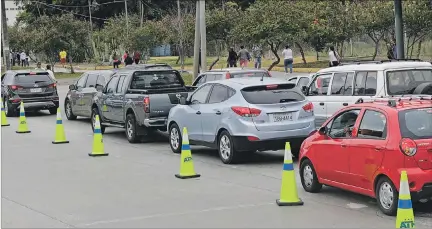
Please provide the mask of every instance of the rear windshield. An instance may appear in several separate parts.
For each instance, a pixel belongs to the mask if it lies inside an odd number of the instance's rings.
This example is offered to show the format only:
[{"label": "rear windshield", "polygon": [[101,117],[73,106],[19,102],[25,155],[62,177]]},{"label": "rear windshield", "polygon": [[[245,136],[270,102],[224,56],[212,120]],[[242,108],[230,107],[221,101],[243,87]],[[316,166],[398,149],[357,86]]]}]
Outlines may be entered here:
[{"label": "rear windshield", "polygon": [[432,106],[431,108],[415,109],[407,110],[399,112],[399,120],[401,131],[402,137],[406,138],[419,139],[423,139],[432,138]]},{"label": "rear windshield", "polygon": [[150,66],[146,67],[146,69],[155,70],[171,70],[172,68],[172,67],[165,65],[161,65],[159,66]]},{"label": "rear windshield", "polygon": [[272,85],[254,86],[245,88],[241,90],[242,95],[248,103],[255,104],[264,104],[285,103],[301,101],[305,100],[305,98],[299,90],[298,92],[294,84],[280,84],[278,85]]},{"label": "rear windshield", "polygon": [[14,77],[15,83],[20,84],[20,83],[25,84],[32,84],[46,82],[52,82],[52,80],[48,74],[37,74],[33,75],[27,74],[19,74]]},{"label": "rear windshield", "polygon": [[391,71],[387,72],[388,94],[390,95],[413,94],[415,90],[420,84],[428,82],[432,82],[432,69],[408,69],[410,70],[405,70]]},{"label": "rear windshield", "polygon": [[161,88],[174,87],[183,86],[181,79],[180,80],[181,76],[177,73],[168,71],[169,72],[160,72],[138,71],[134,73],[131,84],[131,89],[140,89],[157,88]]},{"label": "rear windshield", "polygon": [[270,77],[270,75],[266,72],[242,72],[240,73],[229,73],[231,74],[231,78],[235,78],[250,77]]}]

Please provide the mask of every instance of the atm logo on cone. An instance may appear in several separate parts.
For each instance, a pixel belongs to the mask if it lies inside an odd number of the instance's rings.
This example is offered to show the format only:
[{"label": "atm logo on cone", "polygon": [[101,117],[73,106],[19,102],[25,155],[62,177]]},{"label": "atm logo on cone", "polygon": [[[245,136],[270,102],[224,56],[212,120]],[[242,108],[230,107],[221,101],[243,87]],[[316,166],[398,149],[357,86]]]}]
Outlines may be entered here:
[{"label": "atm logo on cone", "polygon": [[185,162],[192,161],[192,157],[185,157],[183,162]]},{"label": "atm logo on cone", "polygon": [[414,221],[410,220],[412,221],[402,221],[399,228],[414,228],[415,226]]}]

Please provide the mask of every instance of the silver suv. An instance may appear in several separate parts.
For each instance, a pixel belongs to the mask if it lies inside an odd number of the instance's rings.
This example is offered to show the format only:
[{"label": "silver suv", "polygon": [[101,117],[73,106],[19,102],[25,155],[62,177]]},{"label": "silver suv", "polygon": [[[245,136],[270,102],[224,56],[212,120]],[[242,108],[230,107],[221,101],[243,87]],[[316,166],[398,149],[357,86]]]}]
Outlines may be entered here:
[{"label": "silver suv", "polygon": [[270,73],[266,70],[260,69],[254,69],[232,68],[224,68],[226,69],[221,69],[208,71],[199,75],[198,76],[195,80],[192,86],[199,86],[207,82],[226,79],[236,78],[249,77],[259,78],[266,77],[264,78],[271,77]]}]

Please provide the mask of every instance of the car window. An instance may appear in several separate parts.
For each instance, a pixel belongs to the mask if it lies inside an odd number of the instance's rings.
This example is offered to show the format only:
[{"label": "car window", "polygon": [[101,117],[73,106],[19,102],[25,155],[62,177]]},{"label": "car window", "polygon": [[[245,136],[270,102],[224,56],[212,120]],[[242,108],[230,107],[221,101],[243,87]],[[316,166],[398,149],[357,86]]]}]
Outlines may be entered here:
[{"label": "car window", "polygon": [[172,68],[171,66],[165,65],[157,65],[153,66],[148,66],[144,69],[155,70],[171,70]]},{"label": "car window", "polygon": [[352,109],[354,110],[349,110],[342,113],[335,117],[332,122],[328,135],[332,138],[350,138],[351,136],[352,129],[354,126],[360,112],[360,109]]},{"label": "car window", "polygon": [[260,78],[263,77],[272,77],[267,73],[269,72],[264,71],[262,72],[258,71],[256,72],[242,72],[234,73],[230,73],[231,77],[231,78],[235,78],[250,77]]},{"label": "car window", "polygon": [[345,82],[347,77],[347,73],[335,73],[332,79],[331,94],[332,95],[341,95],[343,94]]},{"label": "car window", "polygon": [[45,82],[52,82],[52,78],[47,74],[49,73],[41,73],[33,75],[27,74],[19,74],[15,75],[14,79],[14,83],[19,84],[33,84]]},{"label": "car window", "polygon": [[330,81],[332,74],[323,74],[325,75],[320,75],[315,78],[309,89],[308,95],[311,96],[323,95],[327,95],[329,87]]},{"label": "car window", "polygon": [[110,80],[109,79],[112,77],[113,73],[111,72],[107,73],[103,73],[99,74],[99,77],[97,79],[97,84],[100,85],[105,86],[106,82]]},{"label": "car window", "polygon": [[76,85],[78,89],[80,88],[84,88],[87,80],[87,75],[89,74],[84,73],[86,74],[83,74],[81,78],[77,81]]},{"label": "car window", "polygon": [[195,81],[195,85],[193,86],[198,86],[202,85],[205,81],[205,79],[206,75],[199,75],[197,79]]},{"label": "car window", "polygon": [[380,112],[371,110],[366,110],[363,117],[361,122],[360,125],[358,133],[358,138],[379,139],[386,138],[387,122],[386,118],[384,114]]},{"label": "car window", "polygon": [[403,138],[420,139],[432,139],[432,107],[430,108],[423,108],[411,109],[402,111],[398,113],[399,118],[400,128],[401,134]]},{"label": "car window", "polygon": [[228,89],[227,87],[217,84],[213,87],[213,88],[210,95],[208,103],[219,103],[224,101],[228,99],[229,94]]},{"label": "car window", "polygon": [[212,86],[212,84],[207,84],[200,88],[192,95],[191,100],[190,100],[192,104],[204,104],[206,101],[209,93]]},{"label": "car window", "polygon": [[355,95],[376,95],[377,89],[377,72],[370,71],[372,72],[357,72],[355,81],[354,94]]},{"label": "car window", "polygon": [[294,82],[295,83],[297,79],[296,77],[292,78],[287,81],[291,82]]},{"label": "car window", "polygon": [[343,95],[352,95],[353,91],[353,86],[352,88],[353,83],[354,73],[350,72],[351,73],[348,73],[346,78],[343,92]]},{"label": "car window", "polygon": [[157,71],[153,72],[149,71],[136,71],[133,75],[131,84],[130,89],[138,89],[159,88],[163,88],[176,87],[183,86],[181,79],[181,75],[177,72],[173,71]]},{"label": "car window", "polygon": [[123,86],[124,82],[124,81],[126,77],[127,76],[123,75],[121,76],[120,76],[118,85],[117,86],[116,92],[118,93],[122,93],[124,88]]},{"label": "car window", "polygon": [[301,77],[297,83],[298,86],[301,87],[306,86],[308,85],[310,81],[309,77]]},{"label": "car window", "polygon": [[415,89],[421,84],[432,81],[432,69],[410,69],[408,70],[388,71],[386,75],[387,75],[388,93],[390,95],[413,94]]},{"label": "car window", "polygon": [[246,87],[241,90],[242,95],[247,102],[253,104],[273,104],[295,102],[302,101],[306,100],[304,96],[301,92],[298,87],[291,83],[282,84],[253,86]]},{"label": "car window", "polygon": [[220,80],[220,77],[218,77],[223,75],[217,74],[207,74],[206,79],[207,80],[204,82],[209,82],[217,80]]},{"label": "car window", "polygon": [[115,92],[116,91],[116,87],[119,80],[119,76],[117,75],[115,75],[108,83],[106,87],[105,93],[107,94],[111,94]]},{"label": "car window", "polygon": [[89,74],[87,77],[87,79],[85,87],[87,88],[91,87],[95,87],[97,81],[98,75],[99,74]]}]

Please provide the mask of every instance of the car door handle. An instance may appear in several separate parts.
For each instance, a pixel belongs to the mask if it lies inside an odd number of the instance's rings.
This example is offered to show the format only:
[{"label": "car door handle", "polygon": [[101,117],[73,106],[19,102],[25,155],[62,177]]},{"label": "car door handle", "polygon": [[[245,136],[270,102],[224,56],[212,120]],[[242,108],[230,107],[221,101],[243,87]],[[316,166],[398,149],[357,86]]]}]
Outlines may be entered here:
[{"label": "car door handle", "polygon": [[221,115],[222,113],[220,111],[216,111],[216,115]]},{"label": "car door handle", "polygon": [[322,102],[320,102],[319,105],[323,106],[325,104]]},{"label": "car door handle", "polygon": [[375,150],[379,151],[384,149],[384,148],[379,146],[375,146]]},{"label": "car door handle", "polygon": [[343,106],[348,106],[348,103],[343,103]]},{"label": "car door handle", "polygon": [[202,113],[199,111],[197,111],[196,114],[200,115]]},{"label": "car door handle", "polygon": [[347,145],[342,143],[341,146],[341,147],[346,148],[347,146]]}]

